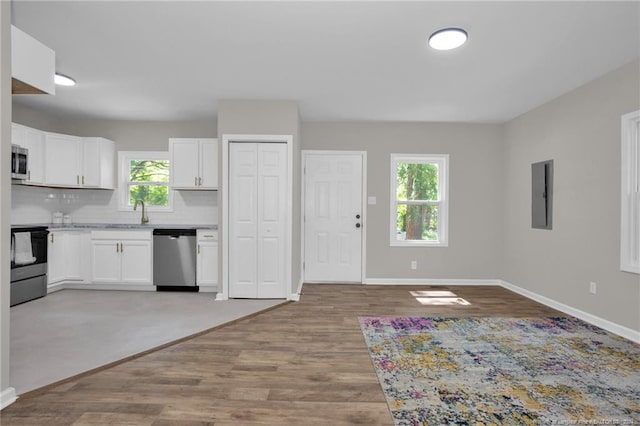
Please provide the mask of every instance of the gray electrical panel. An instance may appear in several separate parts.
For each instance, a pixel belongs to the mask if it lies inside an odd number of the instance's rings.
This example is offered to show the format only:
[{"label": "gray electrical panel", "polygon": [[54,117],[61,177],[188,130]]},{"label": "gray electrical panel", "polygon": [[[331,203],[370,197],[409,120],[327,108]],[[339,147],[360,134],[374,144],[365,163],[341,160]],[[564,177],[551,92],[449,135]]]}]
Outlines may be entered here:
[{"label": "gray electrical panel", "polygon": [[552,216],[553,186],[553,160],[549,160],[532,164],[532,191],[531,214],[532,228],[545,229],[552,229]]}]

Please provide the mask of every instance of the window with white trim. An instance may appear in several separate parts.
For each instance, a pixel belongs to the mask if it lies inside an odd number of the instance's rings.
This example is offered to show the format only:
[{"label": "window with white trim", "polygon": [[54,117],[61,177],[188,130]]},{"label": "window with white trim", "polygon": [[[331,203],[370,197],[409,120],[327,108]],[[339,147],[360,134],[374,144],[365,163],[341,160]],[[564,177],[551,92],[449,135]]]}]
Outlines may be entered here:
[{"label": "window with white trim", "polygon": [[448,155],[402,154],[391,154],[391,183],[390,246],[423,246],[446,247],[448,243]]},{"label": "window with white trim", "polygon": [[164,151],[118,151],[119,173],[119,209],[127,211],[133,209],[136,200],[143,201],[148,211],[173,211],[172,192],[169,186],[170,178],[169,153]]},{"label": "window with white trim", "polygon": [[621,261],[621,270],[640,274],[640,110],[622,116],[621,141]]}]

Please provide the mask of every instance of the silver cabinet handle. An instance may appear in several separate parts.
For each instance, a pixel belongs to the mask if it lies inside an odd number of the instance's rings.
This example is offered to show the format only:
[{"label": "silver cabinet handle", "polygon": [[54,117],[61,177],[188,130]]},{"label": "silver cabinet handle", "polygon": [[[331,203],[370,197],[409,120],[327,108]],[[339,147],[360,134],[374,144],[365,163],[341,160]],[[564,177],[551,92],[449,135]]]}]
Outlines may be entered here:
[{"label": "silver cabinet handle", "polygon": [[194,186],[198,186],[198,178],[196,177],[194,177]]},{"label": "silver cabinet handle", "polygon": [[200,244],[198,244],[197,247],[197,254],[200,254]]},{"label": "silver cabinet handle", "polygon": [[76,177],[77,179],[76,178],[77,181],[78,186],[80,183],[80,178],[78,174]]},{"label": "silver cabinet handle", "polygon": [[82,176],[82,185],[86,184],[85,183],[85,178],[86,177]]},{"label": "silver cabinet handle", "polygon": [[200,177],[198,178],[199,182],[199,186],[202,186],[202,178]]}]

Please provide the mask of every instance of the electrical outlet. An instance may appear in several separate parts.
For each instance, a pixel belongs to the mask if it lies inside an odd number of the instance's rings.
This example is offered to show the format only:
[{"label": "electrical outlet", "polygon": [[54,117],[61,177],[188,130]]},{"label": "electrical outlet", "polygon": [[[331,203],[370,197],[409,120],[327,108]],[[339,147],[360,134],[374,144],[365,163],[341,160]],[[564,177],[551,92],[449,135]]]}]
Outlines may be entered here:
[{"label": "electrical outlet", "polygon": [[596,294],[597,292],[597,284],[594,282],[590,282],[589,285],[589,292],[592,294]]},{"label": "electrical outlet", "polygon": [[416,260],[412,260],[411,263],[411,268],[412,270],[416,270],[417,268],[417,262]]}]

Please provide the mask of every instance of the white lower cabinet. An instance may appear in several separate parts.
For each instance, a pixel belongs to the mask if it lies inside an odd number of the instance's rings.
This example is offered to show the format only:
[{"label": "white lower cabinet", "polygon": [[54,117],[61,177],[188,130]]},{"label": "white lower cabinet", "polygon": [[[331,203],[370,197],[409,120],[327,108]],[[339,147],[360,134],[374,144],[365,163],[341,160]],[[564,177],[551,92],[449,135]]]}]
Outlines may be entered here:
[{"label": "white lower cabinet", "polygon": [[89,253],[89,232],[81,230],[50,230],[48,238],[48,266],[47,281],[49,288],[63,282],[87,283],[90,275],[88,268],[89,261],[88,257]]},{"label": "white lower cabinet", "polygon": [[217,291],[218,275],[218,237],[217,230],[201,229],[197,231],[197,244],[196,277],[196,282],[199,287],[201,292],[213,292]]},{"label": "white lower cabinet", "polygon": [[151,231],[92,231],[91,236],[91,277],[93,283],[133,284],[152,285],[152,258]]}]

